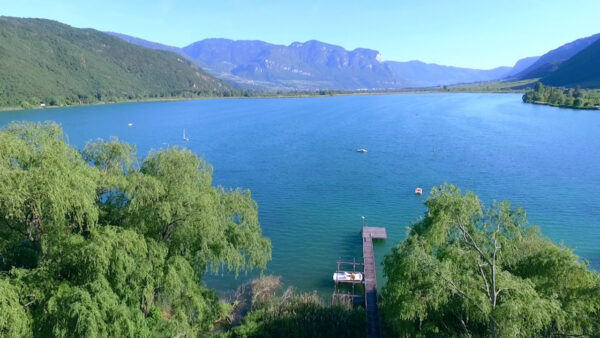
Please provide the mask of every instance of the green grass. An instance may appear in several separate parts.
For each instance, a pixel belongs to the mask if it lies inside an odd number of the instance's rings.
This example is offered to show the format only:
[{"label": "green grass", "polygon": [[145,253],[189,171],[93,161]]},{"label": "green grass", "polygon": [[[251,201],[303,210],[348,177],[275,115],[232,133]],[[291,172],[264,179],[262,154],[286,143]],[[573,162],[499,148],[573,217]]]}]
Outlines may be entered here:
[{"label": "green grass", "polygon": [[487,82],[468,84],[464,84],[447,86],[445,91],[452,92],[524,92],[528,88],[532,88],[538,79],[525,79],[527,80],[513,81],[501,81]]}]

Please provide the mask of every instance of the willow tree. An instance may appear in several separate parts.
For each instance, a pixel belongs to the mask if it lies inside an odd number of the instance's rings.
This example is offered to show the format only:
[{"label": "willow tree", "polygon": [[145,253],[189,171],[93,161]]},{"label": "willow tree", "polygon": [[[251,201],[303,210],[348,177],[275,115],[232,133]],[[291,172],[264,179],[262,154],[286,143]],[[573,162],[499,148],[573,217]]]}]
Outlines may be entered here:
[{"label": "willow tree", "polygon": [[495,203],[486,209],[474,193],[468,192],[464,196],[456,186],[446,185],[434,188],[426,203],[428,210],[424,218],[411,227],[408,237],[387,255],[384,262],[384,270],[387,280],[382,292],[382,307],[386,323],[392,332],[399,335],[417,335],[514,336],[587,335],[600,332],[600,276],[587,268],[587,262],[580,262],[570,249],[555,244],[541,236],[538,227],[528,227],[524,211],[519,208],[512,208],[508,202]]},{"label": "willow tree", "polygon": [[10,283],[7,279],[0,277],[0,336],[5,337],[24,337],[32,335],[31,318],[26,309],[20,301],[19,289]]},{"label": "willow tree", "polygon": [[81,153],[68,145],[60,127],[55,124],[15,123],[0,131],[0,307],[10,306],[9,320],[0,320],[0,334],[70,337],[139,336],[197,336],[208,331],[219,314],[219,304],[215,294],[204,287],[201,278],[207,267],[224,268],[235,272],[256,268],[263,269],[270,258],[270,242],[262,236],[255,203],[247,191],[229,190],[212,185],[212,168],[190,151],[174,148],[154,152],[144,159],[136,157],[135,147],[116,140],[90,142]]},{"label": "willow tree", "polygon": [[215,271],[222,267],[235,272],[256,267],[263,269],[270,258],[270,242],[261,236],[256,204],[252,199],[250,193],[241,189],[229,190],[212,185],[212,166],[188,150],[175,148],[152,152],[142,161],[135,161],[134,148],[114,140],[108,141],[98,140],[87,145],[83,152],[85,158],[102,171],[104,186],[98,197],[102,212],[101,223],[113,224],[128,228],[167,245],[169,249],[169,255],[180,255],[193,262],[198,274],[202,274],[210,264]]},{"label": "willow tree", "polygon": [[[3,258],[5,266],[35,267],[40,256],[51,240],[65,234],[86,231],[96,223],[98,215],[95,186],[98,180],[98,172],[84,162],[78,151],[68,145],[65,141],[61,128],[53,123],[39,124],[23,123],[10,125],[0,132],[0,254]],[[54,234],[50,238],[44,234]]]}]

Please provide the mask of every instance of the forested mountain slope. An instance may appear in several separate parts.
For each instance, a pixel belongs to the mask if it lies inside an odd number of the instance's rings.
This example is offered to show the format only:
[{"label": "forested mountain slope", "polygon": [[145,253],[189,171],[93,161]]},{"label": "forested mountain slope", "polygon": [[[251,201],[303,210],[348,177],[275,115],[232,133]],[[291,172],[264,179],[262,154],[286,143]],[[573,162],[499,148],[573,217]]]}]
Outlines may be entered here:
[{"label": "forested mountain slope", "polygon": [[0,106],[36,106],[42,103],[49,105],[69,104],[144,98],[205,95],[220,95],[230,90],[229,86],[211,76],[182,57],[173,53],[153,50],[130,44],[116,37],[91,29],[80,29],[49,20],[0,17]]},{"label": "forested mountain slope", "polygon": [[600,39],[600,34],[596,34],[591,36],[579,39],[563,45],[542,55],[535,63],[515,75],[516,78],[521,79],[540,78],[548,75],[557,70],[561,64],[588,47]]},{"label": "forested mountain slope", "polygon": [[600,88],[600,39],[588,47],[560,65],[556,71],[541,80],[546,85],[572,87],[580,86],[584,88]]}]

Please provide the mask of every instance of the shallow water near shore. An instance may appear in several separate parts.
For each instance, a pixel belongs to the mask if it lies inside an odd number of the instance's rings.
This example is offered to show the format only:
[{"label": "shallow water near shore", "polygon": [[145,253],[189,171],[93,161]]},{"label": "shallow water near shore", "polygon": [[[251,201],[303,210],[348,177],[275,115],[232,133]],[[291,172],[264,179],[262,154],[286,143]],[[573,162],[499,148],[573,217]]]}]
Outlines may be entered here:
[{"label": "shallow water near shore", "polygon": [[[134,103],[24,111],[0,112],[0,126],[13,120],[56,121],[62,125],[71,143],[80,149],[90,139],[118,136],[120,140],[136,144],[141,156],[150,150],[174,145],[187,147],[201,155],[214,166],[214,184],[250,189],[259,206],[259,215],[264,234],[273,242],[273,259],[264,273],[282,275],[284,283],[295,286],[301,291],[317,290],[325,296],[333,292],[332,277],[338,257],[349,259],[362,257],[361,236],[361,216],[365,216],[367,225],[387,227],[388,240],[375,243],[376,261],[380,264],[385,254],[405,236],[407,226],[422,217],[427,193],[433,186],[449,182],[474,192],[486,203],[507,199],[526,209],[530,224],[539,225],[545,235],[572,248],[596,270],[600,268],[600,112],[566,109],[522,103],[520,94],[404,94],[398,95],[350,96],[315,98],[199,100],[193,101]],[[224,292],[255,276],[254,272],[239,276],[206,276],[208,286]],[[415,187],[422,187],[425,194],[419,197],[414,194]],[[382,284],[382,267],[378,265],[378,278]],[[181,139],[184,127],[190,142]],[[368,153],[358,153],[356,148],[366,148]]]}]

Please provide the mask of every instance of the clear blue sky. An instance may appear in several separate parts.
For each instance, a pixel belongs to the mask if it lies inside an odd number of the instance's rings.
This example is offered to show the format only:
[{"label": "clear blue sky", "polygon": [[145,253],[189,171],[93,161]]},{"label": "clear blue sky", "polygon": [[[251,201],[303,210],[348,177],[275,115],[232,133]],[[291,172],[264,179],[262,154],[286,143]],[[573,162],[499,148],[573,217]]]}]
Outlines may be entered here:
[{"label": "clear blue sky", "polygon": [[50,18],[78,27],[89,27],[105,31],[114,31],[170,45],[181,46],[206,38],[219,37],[234,39],[254,39],[281,44],[314,39],[343,46],[348,49],[362,47],[380,50],[384,59],[402,61],[417,59],[440,64],[478,68],[490,68],[503,65],[511,65],[519,58],[542,54],[567,42],[600,32],[600,0],[565,1],[561,0],[413,0],[406,1],[300,0],[291,1],[279,0],[215,0],[211,1],[173,0],[109,0],[97,1],[75,0],[0,0],[0,15]]}]

